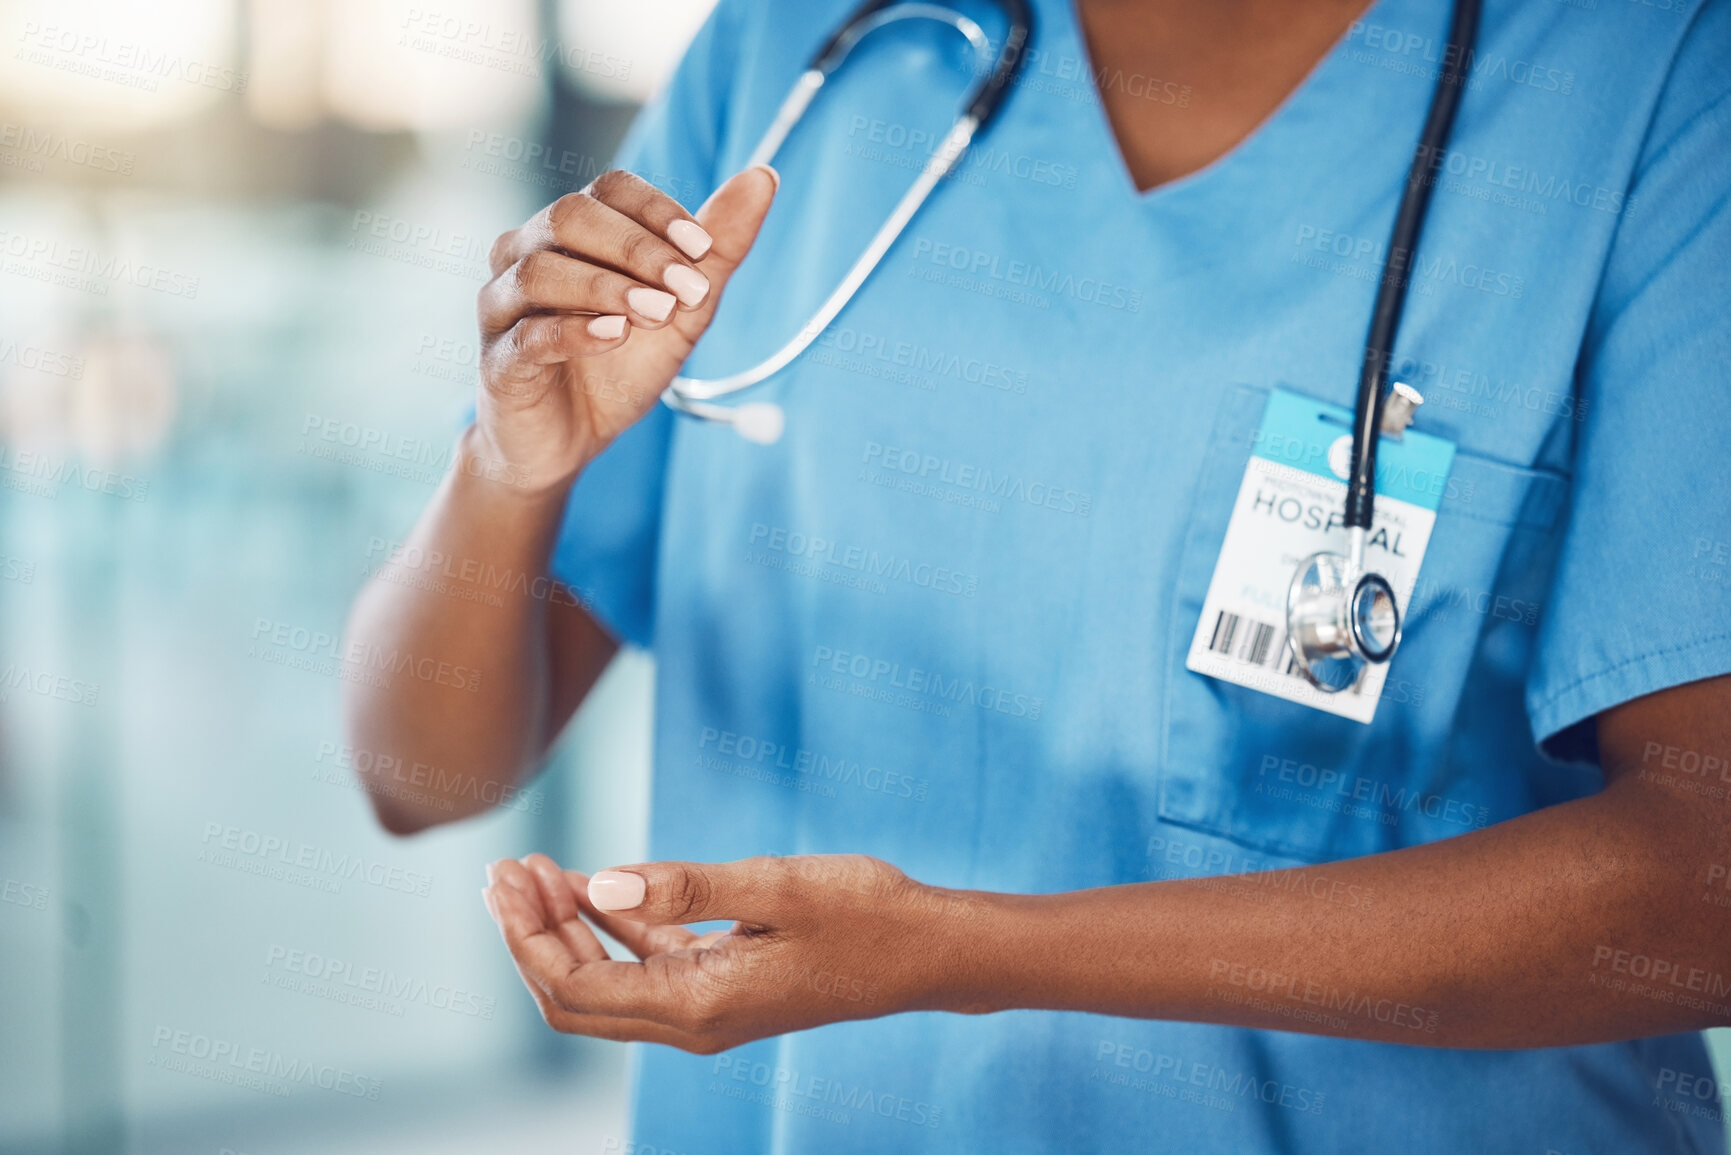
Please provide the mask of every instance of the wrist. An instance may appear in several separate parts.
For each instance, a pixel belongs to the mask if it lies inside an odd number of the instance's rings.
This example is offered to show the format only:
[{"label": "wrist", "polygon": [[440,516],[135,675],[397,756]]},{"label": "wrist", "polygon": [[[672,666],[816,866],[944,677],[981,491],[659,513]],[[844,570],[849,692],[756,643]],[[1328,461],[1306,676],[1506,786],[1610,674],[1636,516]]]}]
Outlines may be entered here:
[{"label": "wrist", "polygon": [[584,455],[570,469],[539,469],[512,461],[501,452],[478,422],[463,430],[453,455],[452,472],[457,484],[486,495],[489,500],[519,507],[555,505],[562,510],[571,488],[592,457]]},{"label": "wrist", "polygon": [[919,972],[911,984],[912,1010],[937,1010],[966,1014],[984,1014],[1020,1007],[1017,991],[1022,979],[1014,963],[1027,961],[1037,918],[1029,908],[1033,897],[919,885],[910,902],[915,914],[915,949],[909,952]]}]

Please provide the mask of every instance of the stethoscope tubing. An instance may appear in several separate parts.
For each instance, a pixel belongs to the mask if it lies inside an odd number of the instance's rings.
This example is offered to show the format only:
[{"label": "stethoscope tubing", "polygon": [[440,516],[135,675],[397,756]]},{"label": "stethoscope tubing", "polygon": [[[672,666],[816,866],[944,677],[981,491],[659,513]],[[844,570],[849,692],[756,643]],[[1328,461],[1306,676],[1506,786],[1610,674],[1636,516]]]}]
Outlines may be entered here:
[{"label": "stethoscope tubing", "polygon": [[1432,175],[1438,157],[1446,150],[1470,67],[1481,14],[1481,0],[1455,0],[1447,49],[1420,139],[1411,162],[1384,259],[1362,361],[1355,405],[1344,526],[1349,529],[1369,529],[1373,523],[1376,458],[1384,395],[1394,343],[1405,304],[1415,252],[1425,220],[1434,183]]},{"label": "stethoscope tubing", "polygon": [[[1019,69],[1032,31],[1032,14],[1026,0],[998,0],[1010,24],[1003,45],[986,77],[970,91],[965,107],[879,229],[834,290],[802,328],[770,356],[746,369],[719,378],[676,377],[661,397],[670,408],[707,420],[733,424],[744,434],[737,410],[711,402],[762,383],[798,358],[833,321],[863,285],[941,181],[952,171],[974,139],[996,116]],[[747,166],[769,163],[825,83],[866,35],[901,19],[932,18],[957,29],[968,39],[980,61],[991,60],[990,41],[978,24],[965,15],[938,4],[889,0],[867,0],[817,52],[782,102],[775,117],[751,153]],[[769,424],[779,436],[780,420],[778,415]]]}]

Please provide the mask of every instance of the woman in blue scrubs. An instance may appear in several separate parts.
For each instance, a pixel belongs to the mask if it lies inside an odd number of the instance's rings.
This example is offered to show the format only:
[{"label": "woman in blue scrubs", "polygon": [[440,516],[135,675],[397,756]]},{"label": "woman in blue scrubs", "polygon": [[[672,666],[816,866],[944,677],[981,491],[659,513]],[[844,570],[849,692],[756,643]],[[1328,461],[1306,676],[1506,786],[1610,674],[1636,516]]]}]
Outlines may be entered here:
[{"label": "woman in blue scrubs", "polygon": [[[1411,277],[1394,372],[1427,398],[1413,429],[1453,446],[1396,655],[1369,724],[1190,669],[1193,642],[1272,396],[1350,408],[1386,238],[1443,53],[1450,7],[1439,0],[1037,0],[1034,49],[1001,114],[822,339],[760,392],[786,409],[787,435],[764,448],[654,404],[675,373],[724,374],[763,359],[804,324],[941,135],[960,87],[953,32],[911,25],[868,37],[767,168],[740,170],[789,85],[852,0],[723,0],[611,173],[498,239],[479,314],[487,347],[474,425],[411,542],[517,593],[503,605],[376,581],[357,605],[352,640],[483,670],[475,694],[413,679],[349,686],[354,743],[483,781],[522,782],[622,642],[656,654],[652,862],[583,876],[536,856],[491,867],[485,900],[547,1021],[561,1031],[638,1041],[635,1151],[1722,1151],[1719,1090],[1699,1030],[1731,1021],[1731,434],[1726,387],[1731,348],[1731,5],[1714,0],[1489,1]],[[453,785],[450,808],[375,795],[384,825],[404,834],[481,808]],[[590,927],[604,928],[642,961],[610,961]]]}]

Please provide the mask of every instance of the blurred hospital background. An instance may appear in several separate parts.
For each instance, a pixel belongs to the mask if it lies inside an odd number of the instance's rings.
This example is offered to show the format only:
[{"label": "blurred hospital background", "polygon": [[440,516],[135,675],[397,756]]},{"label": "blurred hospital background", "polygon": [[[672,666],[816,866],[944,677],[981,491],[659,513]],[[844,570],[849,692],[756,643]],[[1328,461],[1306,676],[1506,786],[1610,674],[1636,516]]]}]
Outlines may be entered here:
[{"label": "blurred hospital background", "polygon": [[440,476],[476,372],[473,305],[492,237],[603,170],[636,109],[665,79],[713,0],[0,0],[0,1152],[244,1155],[625,1151],[626,1049],[556,1035],[541,1024],[478,899],[484,861],[537,848],[586,869],[640,858],[644,844],[650,664],[641,654],[617,661],[542,778],[480,820],[403,842],[381,834],[356,788],[340,729],[334,648],[353,594],[401,540]]},{"label": "blurred hospital background", "polygon": [[665,80],[712,0],[30,0],[0,3],[0,1149],[8,1152],[347,1153],[625,1150],[625,1048],[556,1036],[541,1023],[480,903],[484,861],[537,848],[590,869],[643,854],[650,666],[640,655],[618,662],[544,777],[476,822],[402,842],[376,829],[343,750],[333,648],[354,592],[402,538],[440,476],[475,375],[474,301],[492,238],[604,169],[639,104]]}]

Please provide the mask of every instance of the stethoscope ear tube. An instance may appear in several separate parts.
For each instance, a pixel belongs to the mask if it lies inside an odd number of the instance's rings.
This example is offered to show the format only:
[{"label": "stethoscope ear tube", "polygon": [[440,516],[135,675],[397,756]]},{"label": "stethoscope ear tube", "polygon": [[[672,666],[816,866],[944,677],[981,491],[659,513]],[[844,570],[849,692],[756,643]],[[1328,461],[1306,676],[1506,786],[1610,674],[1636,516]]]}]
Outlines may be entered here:
[{"label": "stethoscope ear tube", "polygon": [[[1010,22],[1004,44],[989,73],[968,89],[967,104],[900,200],[840,282],[801,329],[768,358],[728,376],[706,379],[676,376],[661,397],[675,411],[710,422],[729,425],[747,439],[767,444],[779,438],[783,425],[780,409],[770,403],[732,408],[711,402],[759,384],[791,363],[826,329],[866,280],[940,181],[951,171],[982,127],[982,118],[997,113],[1021,64],[1031,30],[1031,14],[1026,0],[999,0]],[[934,19],[959,31],[975,49],[975,77],[992,58],[989,40],[983,29],[969,17],[945,5],[916,0],[867,0],[822,47],[795,83],[751,155],[751,164],[769,163],[833,71],[840,67],[860,41],[874,30],[904,19]]]},{"label": "stethoscope ear tube", "polygon": [[999,110],[1022,64],[1023,56],[1033,33],[1034,19],[1030,5],[1024,0],[1000,0],[1008,19],[1008,29],[994,70],[967,110],[982,132],[989,125]]},{"label": "stethoscope ear tube", "polygon": [[1411,162],[1384,261],[1362,363],[1355,410],[1344,525],[1348,528],[1370,528],[1373,520],[1377,444],[1381,425],[1384,392],[1395,337],[1403,310],[1414,255],[1433,188],[1432,171],[1446,147],[1469,71],[1481,13],[1481,0],[1456,0],[1444,63],[1419,142]]},{"label": "stethoscope ear tube", "polygon": [[1309,682],[1323,693],[1340,693],[1356,685],[1367,667],[1389,662],[1400,643],[1404,624],[1395,592],[1387,579],[1365,566],[1366,537],[1373,524],[1377,449],[1382,431],[1386,381],[1416,249],[1432,191],[1432,173],[1446,148],[1467,78],[1480,18],[1481,0],[1456,0],[1445,59],[1407,176],[1381,272],[1363,357],[1355,404],[1344,522],[1349,542],[1349,554],[1317,553],[1301,562],[1289,587],[1287,602],[1287,646],[1297,666]]}]

